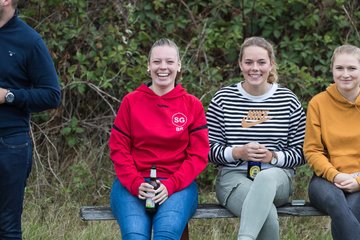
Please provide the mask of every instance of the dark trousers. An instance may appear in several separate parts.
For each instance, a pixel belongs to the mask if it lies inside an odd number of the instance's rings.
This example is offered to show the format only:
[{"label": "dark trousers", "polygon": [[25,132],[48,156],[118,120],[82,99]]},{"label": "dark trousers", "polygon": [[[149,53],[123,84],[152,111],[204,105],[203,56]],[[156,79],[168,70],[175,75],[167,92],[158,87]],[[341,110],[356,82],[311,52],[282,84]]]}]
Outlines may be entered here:
[{"label": "dark trousers", "polygon": [[334,240],[360,240],[360,192],[351,193],[347,193],[338,188],[332,183],[325,179],[314,176],[313,177],[310,182],[309,189],[309,196],[310,202],[320,210],[328,214],[331,219],[331,227],[332,235]]},{"label": "dark trousers", "polygon": [[21,217],[23,205],[24,193],[27,178],[31,170],[32,160],[32,147],[31,140],[28,133],[22,133],[4,137],[0,137],[0,240],[17,239],[22,239],[21,224]]}]

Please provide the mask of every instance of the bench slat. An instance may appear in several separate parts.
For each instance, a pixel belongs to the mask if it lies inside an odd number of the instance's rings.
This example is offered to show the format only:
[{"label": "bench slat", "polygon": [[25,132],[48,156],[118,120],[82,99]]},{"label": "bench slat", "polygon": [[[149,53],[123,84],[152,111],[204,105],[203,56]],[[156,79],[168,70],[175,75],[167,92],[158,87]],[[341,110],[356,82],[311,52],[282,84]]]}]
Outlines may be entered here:
[{"label": "bench slat", "polygon": [[290,204],[287,204],[283,206],[277,208],[278,214],[280,216],[322,216],[326,216],[328,215],[324,213],[314,207],[309,203],[304,204],[306,205],[300,206],[294,206]]},{"label": "bench slat", "polygon": [[[111,220],[115,220],[111,210],[110,206],[84,206],[80,208],[80,216],[82,220],[87,221],[94,221]],[[195,219],[223,218],[231,218],[236,217],[223,207],[217,204],[199,204],[195,214],[192,218]],[[326,215],[312,206],[308,202],[304,205],[300,206],[294,206],[289,203],[285,205],[277,208],[279,216],[326,216]]]},{"label": "bench slat", "polygon": [[110,207],[108,206],[84,206],[80,208],[80,218],[85,221],[93,221],[100,220],[98,221],[105,220],[115,220]]}]

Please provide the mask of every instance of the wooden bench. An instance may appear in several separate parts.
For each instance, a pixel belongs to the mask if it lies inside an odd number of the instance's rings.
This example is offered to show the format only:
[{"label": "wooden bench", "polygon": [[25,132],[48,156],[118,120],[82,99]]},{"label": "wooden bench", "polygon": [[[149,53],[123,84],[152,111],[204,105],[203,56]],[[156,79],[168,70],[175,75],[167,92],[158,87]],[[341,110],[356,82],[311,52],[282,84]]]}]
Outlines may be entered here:
[{"label": "wooden bench", "polygon": [[[278,214],[280,216],[297,216],[301,217],[308,216],[325,216],[327,215],[318,210],[303,200],[293,200],[292,202],[277,208]],[[235,216],[222,206],[218,204],[199,204],[195,214],[191,219],[201,219],[224,218],[235,218]],[[84,221],[96,221],[111,220],[115,220],[110,207],[108,206],[82,206],[80,209],[80,218]],[[182,240],[189,240],[189,231],[187,226],[183,233]]]}]

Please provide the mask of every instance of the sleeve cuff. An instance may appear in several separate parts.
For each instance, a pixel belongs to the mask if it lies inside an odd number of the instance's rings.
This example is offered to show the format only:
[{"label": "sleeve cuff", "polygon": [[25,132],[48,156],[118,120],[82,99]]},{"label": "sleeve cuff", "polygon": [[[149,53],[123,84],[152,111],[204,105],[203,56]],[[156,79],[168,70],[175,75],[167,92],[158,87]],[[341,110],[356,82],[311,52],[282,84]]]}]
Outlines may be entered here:
[{"label": "sleeve cuff", "polygon": [[278,160],[277,164],[275,165],[278,166],[283,166],[285,162],[285,154],[281,151],[278,152],[274,151],[276,153]]},{"label": "sleeve cuff", "polygon": [[142,179],[138,179],[140,180],[136,180],[133,184],[131,188],[131,194],[135,196],[138,196],[139,192],[139,188],[141,184],[143,181]]},{"label": "sleeve cuff", "polygon": [[333,183],[334,183],[334,179],[337,174],[339,174],[339,170],[338,172],[335,168],[333,168],[329,170],[325,177],[326,177],[327,180]]},{"label": "sleeve cuff", "polygon": [[231,147],[226,147],[224,152],[224,156],[226,160],[230,163],[235,162],[239,161],[238,160],[233,158],[232,151],[235,146]]}]

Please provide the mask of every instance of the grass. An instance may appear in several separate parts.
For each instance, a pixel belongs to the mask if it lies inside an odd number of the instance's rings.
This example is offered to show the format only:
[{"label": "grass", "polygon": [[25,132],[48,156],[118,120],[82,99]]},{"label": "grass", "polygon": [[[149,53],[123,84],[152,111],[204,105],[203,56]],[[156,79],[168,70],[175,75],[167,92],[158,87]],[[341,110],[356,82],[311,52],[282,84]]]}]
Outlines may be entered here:
[{"label": "grass", "polygon": [[[82,155],[84,160],[75,161],[71,166],[59,174],[59,179],[63,179],[61,183],[56,182],[52,176],[40,178],[36,167],[33,171],[26,191],[23,216],[23,240],[110,240],[121,239],[119,227],[115,221],[87,222],[80,220],[79,213],[80,205],[108,205],[109,194],[114,175],[111,162],[95,156],[91,156],[90,150],[88,155]],[[331,240],[330,222],[328,217],[280,217],[281,240]],[[226,240],[236,239],[239,226],[239,219],[212,219],[208,220],[198,219],[192,219],[189,224],[190,236],[191,240]],[[312,172],[305,166],[298,169],[293,199],[307,199],[307,185]],[[212,203],[217,202],[213,189],[209,186],[213,185],[212,178],[207,176],[199,179],[203,182],[199,188],[200,192],[199,199],[200,203]],[[213,171],[210,166],[208,171]]]},{"label": "grass", "polygon": [[[69,240],[106,240],[121,239],[119,227],[115,221],[89,222],[84,222],[79,219],[79,209],[82,204],[74,201],[56,201],[52,203],[38,199],[27,199],[23,215],[23,230],[24,240],[60,240],[64,239]],[[328,217],[280,217],[281,235],[281,239],[286,240],[331,240]],[[239,226],[239,220],[235,218],[231,219],[196,219],[190,220],[189,231],[190,229],[190,236],[192,240],[219,240],[236,239],[237,233]],[[202,192],[201,195],[202,202],[210,202],[214,200],[214,194]]]},{"label": "grass", "polygon": [[[24,240],[58,240],[62,239],[71,240],[106,240],[121,239],[119,231],[119,227],[115,221],[89,222],[84,222],[79,219],[79,211],[80,205],[75,203],[66,203],[60,206],[56,204],[43,208],[28,202],[24,210],[23,219],[23,230]],[[281,239],[288,240],[331,240],[328,217],[280,217],[281,235]],[[236,239],[239,224],[239,220],[235,218],[233,219],[211,219],[207,220],[201,219],[196,219],[190,220],[189,228],[191,239],[196,240],[201,240],[205,239],[210,240]]]},{"label": "grass", "polygon": [[[328,227],[328,217],[280,217],[280,223],[281,233],[280,235],[282,240],[331,240],[331,238]],[[194,239],[198,240],[205,239],[221,240],[226,239],[236,239],[239,226],[239,219],[225,219],[199,220],[190,220],[190,236]]]}]

